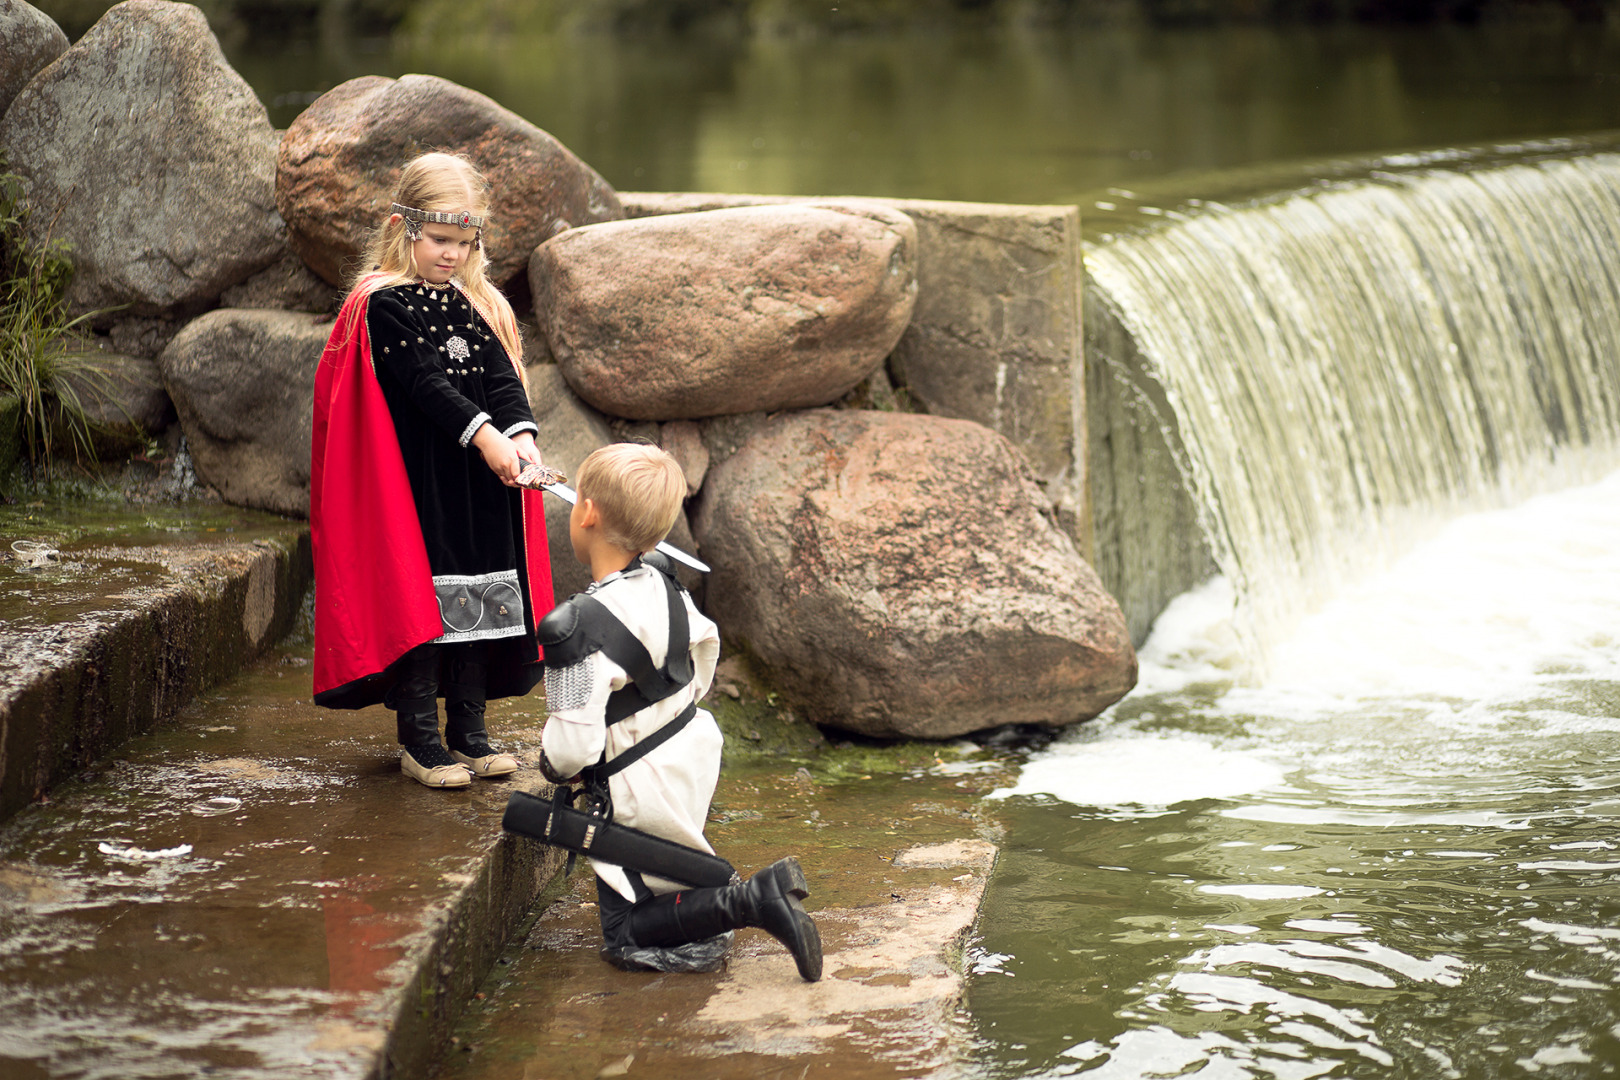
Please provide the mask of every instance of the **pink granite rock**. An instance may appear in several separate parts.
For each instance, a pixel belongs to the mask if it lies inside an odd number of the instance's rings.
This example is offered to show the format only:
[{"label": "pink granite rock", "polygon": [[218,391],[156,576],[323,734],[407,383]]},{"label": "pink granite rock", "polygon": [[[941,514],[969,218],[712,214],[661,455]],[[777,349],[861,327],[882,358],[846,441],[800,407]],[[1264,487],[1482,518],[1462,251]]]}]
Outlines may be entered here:
[{"label": "pink granite rock", "polygon": [[435,76],[407,75],[397,80],[371,75],[343,83],[317,100],[291,124],[281,143],[276,170],[276,203],[288,224],[292,246],[315,272],[332,284],[345,284],[372,233],[387,216],[391,193],[405,162],[427,149],[464,153],[491,183],[491,220],[483,235],[491,279],[502,285],[524,269],[535,246],[564,228],[623,218],[616,194],[606,181],[552,136],[483,95]]},{"label": "pink granite rock", "polygon": [[1054,521],[1025,461],[1006,439],[973,422],[910,414],[814,409],[765,421],[736,453],[709,470],[692,527],[713,568],[705,603],[728,637],[738,640],[767,668],[770,679],[815,722],[877,736],[944,738],[1007,723],[1059,726],[1090,718],[1131,690],[1137,676],[1136,658],[1120,609]]},{"label": "pink granite rock", "polygon": [[632,419],[671,420],[822,405],[837,400],[883,361],[904,331],[915,302],[916,228],[905,214],[853,200],[836,204],[763,206],[674,215],[585,227],[561,234],[537,248],[529,266],[536,313],[563,374],[582,398],[604,412]]}]

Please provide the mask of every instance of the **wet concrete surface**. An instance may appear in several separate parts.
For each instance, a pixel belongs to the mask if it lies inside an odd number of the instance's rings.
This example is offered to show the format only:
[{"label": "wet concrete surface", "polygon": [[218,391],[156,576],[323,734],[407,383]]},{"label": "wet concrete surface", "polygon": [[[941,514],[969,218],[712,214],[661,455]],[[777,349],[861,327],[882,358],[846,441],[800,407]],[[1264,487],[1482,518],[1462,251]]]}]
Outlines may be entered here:
[{"label": "wet concrete surface", "polygon": [[[82,750],[87,765],[0,826],[0,1078],[38,1078],[750,1076],[919,1076],[946,1070],[961,1054],[959,947],[985,885],[995,833],[977,796],[1000,781],[1005,762],[957,760],[972,747],[838,745],[723,677],[711,703],[727,731],[728,755],[709,833],[721,851],[746,873],[791,852],[804,860],[828,951],[824,981],[804,985],[786,953],[760,931],[742,931],[726,970],[707,976],[628,975],[601,963],[590,873],[560,878],[561,856],[498,828],[510,790],[547,791],[536,771],[454,792],[428,790],[400,776],[391,715],[380,709],[335,714],[310,704],[308,636],[284,643],[109,754]],[[229,545],[287,553],[274,519],[223,547],[206,532],[159,546],[85,535],[62,537],[68,571],[100,580],[103,600],[128,597],[136,624],[148,590],[208,577],[234,558]],[[491,706],[490,730],[503,746],[534,762],[545,703],[539,695]],[[11,649],[49,656],[49,604],[0,627]],[[67,577],[57,621],[80,626],[103,617],[87,580]],[[153,639],[122,647],[125,666],[160,663],[164,648],[196,649],[195,639],[165,640],[160,619]],[[231,588],[251,593],[252,564]]]},{"label": "wet concrete surface", "polygon": [[304,523],[216,504],[135,507],[55,501],[0,506],[0,821],[211,686],[232,675],[295,625],[311,578],[308,533]]},{"label": "wet concrete surface", "polygon": [[[0,829],[0,1075],[12,1080],[40,1077],[356,1077],[420,1075],[530,902],[561,863],[536,846],[500,835],[500,814],[513,784],[539,787],[538,773],[457,792],[430,791],[399,775],[391,715],[380,709],[335,714],[310,705],[308,646],[277,649],[225,687],[202,697]],[[531,760],[538,748],[539,701],[493,711],[491,729]]]},{"label": "wet concrete surface", "polygon": [[813,895],[804,903],[821,928],[825,949],[824,979],[815,985],[802,982],[788,953],[760,930],[740,931],[725,970],[710,974],[625,973],[602,962],[593,878],[581,868],[507,949],[456,1031],[451,1051],[435,1076],[457,1080],[576,1080],[620,1076],[701,1078],[906,1077],[950,1075],[967,1053],[960,959],[996,852],[997,828],[978,797],[1007,775],[996,762],[952,762],[956,750],[910,745],[856,762],[888,770],[864,775],[834,749],[815,762],[816,772],[763,758],[726,767],[708,836],[744,874],[791,853],[801,857]]}]

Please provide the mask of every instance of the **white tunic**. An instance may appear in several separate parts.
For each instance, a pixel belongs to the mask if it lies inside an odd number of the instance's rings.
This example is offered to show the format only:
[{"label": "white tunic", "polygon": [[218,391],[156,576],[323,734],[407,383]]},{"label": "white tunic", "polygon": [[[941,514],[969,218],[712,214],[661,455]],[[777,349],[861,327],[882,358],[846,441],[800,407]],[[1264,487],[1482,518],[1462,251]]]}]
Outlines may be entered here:
[{"label": "white tunic", "polygon": [[[709,691],[719,654],[719,630],[683,593],[689,622],[694,679],[678,692],[609,727],[604,722],[608,696],[631,682],[629,675],[606,655],[597,652],[567,669],[545,671],[548,715],[541,743],[549,763],[560,775],[571,776],[600,760],[604,747],[609,761],[663,726]],[[710,712],[699,708],[691,721],[671,739],[609,779],[614,821],[712,854],[703,831],[721,764],[722,735]],[[666,593],[660,572],[650,567],[610,575],[590,587],[588,593],[608,608],[643,643],[657,667],[665,666],[669,634]],[[636,899],[624,869],[592,858],[595,874],[629,902]],[[644,875],[645,884],[655,893],[675,892],[687,886]]]}]

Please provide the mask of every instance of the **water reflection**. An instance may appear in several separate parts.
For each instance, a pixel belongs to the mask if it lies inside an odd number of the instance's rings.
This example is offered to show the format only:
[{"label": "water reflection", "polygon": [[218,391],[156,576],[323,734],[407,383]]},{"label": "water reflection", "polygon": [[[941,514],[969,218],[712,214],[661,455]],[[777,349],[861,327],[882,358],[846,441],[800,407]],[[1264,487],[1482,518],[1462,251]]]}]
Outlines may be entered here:
[{"label": "water reflection", "polygon": [[1620,30],[1587,27],[1287,28],[1238,27],[1165,30],[1125,27],[1019,33],[922,32],[795,39],[777,37],[568,35],[557,32],[539,15],[493,3],[418,6],[402,28],[386,39],[334,28],[274,43],[258,35],[225,41],[229,58],[265,100],[277,127],[288,124],[316,94],[357,75],[437,74],[485,93],[554,134],[620,189],[875,195],[1022,202],[1070,201],[1079,193],[1184,172],[1283,160],[1532,137],[1620,126]]},{"label": "water reflection", "polygon": [[[1620,524],[1602,525],[1620,489],[1620,474],[1598,485],[1459,520],[1436,541],[1302,624],[1264,684],[1239,689],[1218,631],[1200,655],[1188,613],[1220,606],[1183,604],[1163,628],[1182,666],[1163,666],[1163,641],[1145,648],[1148,690],[1033,761],[1007,803],[1010,842],[980,921],[982,962],[969,988],[987,1076],[1126,1076],[1193,1074],[1218,1077],[1611,1075],[1620,1062],[1614,1003],[1620,990],[1620,845],[1613,837],[1620,778],[1614,642],[1595,641],[1585,610],[1620,605]],[[1495,577],[1552,583],[1534,610],[1520,611]],[[1383,648],[1419,624],[1440,649]],[[1436,573],[1437,560],[1475,569],[1496,559],[1496,574]]]}]

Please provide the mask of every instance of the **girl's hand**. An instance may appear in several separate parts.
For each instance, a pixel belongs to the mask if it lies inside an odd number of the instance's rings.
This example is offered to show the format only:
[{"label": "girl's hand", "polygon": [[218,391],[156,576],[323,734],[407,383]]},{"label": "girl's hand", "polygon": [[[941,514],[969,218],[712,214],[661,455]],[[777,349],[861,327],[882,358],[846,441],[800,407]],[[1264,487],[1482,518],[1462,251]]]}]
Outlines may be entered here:
[{"label": "girl's hand", "polygon": [[503,484],[512,487],[524,464],[515,442],[499,432],[490,423],[484,423],[472,438],[471,443],[480,453],[483,459]]},{"label": "girl's hand", "polygon": [[525,431],[513,437],[512,441],[520,458],[526,463],[538,465],[543,464],[540,453],[534,442],[533,433]]}]

